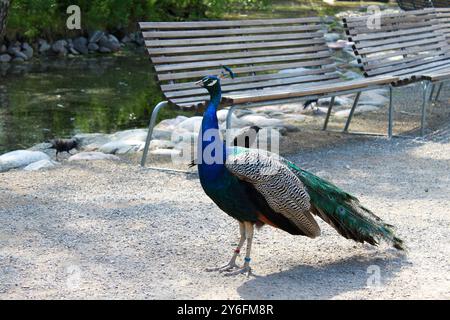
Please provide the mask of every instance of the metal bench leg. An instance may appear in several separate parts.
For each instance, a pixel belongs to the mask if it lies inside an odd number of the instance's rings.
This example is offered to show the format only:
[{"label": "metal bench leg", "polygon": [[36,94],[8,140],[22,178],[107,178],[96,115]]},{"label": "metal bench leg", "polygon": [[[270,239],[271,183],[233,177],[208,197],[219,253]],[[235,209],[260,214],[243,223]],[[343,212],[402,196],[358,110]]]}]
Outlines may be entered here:
[{"label": "metal bench leg", "polygon": [[152,138],[153,130],[155,126],[156,122],[157,116],[160,110],[168,104],[168,101],[162,101],[156,105],[152,112],[151,118],[150,120],[148,132],[141,162],[141,166],[144,167],[148,153],[149,148]]},{"label": "metal bench leg", "polygon": [[394,113],[393,106],[393,87],[391,86],[389,86],[389,102],[388,121],[388,138],[392,138],[393,134],[393,111]]},{"label": "metal bench leg", "polygon": [[440,97],[441,90],[443,86],[444,83],[442,81],[439,85],[434,101],[436,101],[434,102],[438,101],[439,95]]},{"label": "metal bench leg", "polygon": [[327,128],[327,127],[329,120],[331,114],[332,108],[334,105],[335,100],[335,96],[334,95],[331,99],[330,103],[325,120],[324,125],[322,130],[326,130]]},{"label": "metal bench leg", "polygon": [[424,81],[422,82],[423,90],[423,102],[422,107],[421,126],[421,136],[424,136],[425,134],[426,119],[426,115],[427,105],[428,105],[430,101],[428,93],[429,92],[430,82],[428,81]]},{"label": "metal bench leg", "polygon": [[356,108],[360,98],[361,92],[358,92],[355,98],[353,105],[346,123],[344,128],[343,132],[347,132],[349,128],[349,126]]},{"label": "metal bench leg", "polygon": [[238,106],[234,105],[232,106],[231,106],[227,114],[226,121],[226,128],[227,130],[231,129],[232,121],[232,117],[234,110],[238,108]]},{"label": "metal bench leg", "polygon": [[433,101],[433,97],[436,85],[435,87],[435,84],[431,84],[431,91],[429,99],[431,103]]}]

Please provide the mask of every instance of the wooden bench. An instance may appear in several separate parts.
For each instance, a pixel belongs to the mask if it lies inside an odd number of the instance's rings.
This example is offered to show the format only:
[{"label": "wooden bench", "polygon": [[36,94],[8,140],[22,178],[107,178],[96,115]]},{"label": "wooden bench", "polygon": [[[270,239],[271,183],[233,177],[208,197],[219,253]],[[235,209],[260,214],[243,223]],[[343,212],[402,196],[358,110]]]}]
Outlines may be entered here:
[{"label": "wooden bench", "polygon": [[[438,84],[437,88],[437,92],[434,99],[438,100],[445,81],[449,80],[449,75],[450,71],[438,71],[424,74],[424,77],[432,83],[432,88],[431,92],[430,97],[433,98],[433,94],[437,84]],[[450,47],[450,8],[436,8],[435,10],[437,19],[441,27],[441,31],[446,38],[448,44]],[[447,6],[450,6],[450,0],[444,0],[447,2]]]},{"label": "wooden bench", "polygon": [[437,20],[437,15],[433,8],[392,14],[382,14],[380,18],[380,25],[376,28],[369,28],[367,24],[368,16],[344,18],[343,22],[349,41],[354,42],[353,49],[361,66],[362,71],[367,78],[376,77],[382,75],[394,75],[400,77],[394,86],[404,85],[418,81],[422,81],[423,89],[423,97],[421,131],[424,135],[426,107],[429,101],[431,82],[423,80],[430,80],[424,76],[435,74],[443,75],[450,66],[450,52],[449,45]]},{"label": "wooden bench", "polygon": [[[142,31],[148,53],[154,66],[161,89],[169,102],[183,108],[200,108],[206,104],[209,97],[205,89],[196,87],[194,83],[204,76],[221,74],[223,64],[230,67],[237,76],[235,79],[223,79],[222,84],[223,97],[222,106],[232,106],[228,114],[227,128],[231,127],[231,114],[236,107],[275,104],[333,96],[329,114],[336,95],[363,91],[387,85],[398,80],[396,76],[382,76],[375,79],[363,79],[359,81],[345,81],[341,79],[323,35],[323,26],[319,17],[309,18],[253,20],[178,22],[143,22],[139,24]],[[157,113],[164,104],[154,110],[150,124],[148,142],[151,140],[152,127]],[[144,165],[146,154],[146,146],[142,163]],[[328,113],[324,129],[329,118]],[[346,124],[345,131],[349,128]]]}]

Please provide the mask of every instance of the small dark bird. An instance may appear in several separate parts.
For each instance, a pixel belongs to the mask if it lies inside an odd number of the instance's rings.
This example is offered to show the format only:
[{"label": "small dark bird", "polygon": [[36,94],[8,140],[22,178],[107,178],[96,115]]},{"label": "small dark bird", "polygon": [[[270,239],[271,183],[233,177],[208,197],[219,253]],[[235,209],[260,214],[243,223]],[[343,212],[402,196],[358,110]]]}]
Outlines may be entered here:
[{"label": "small dark bird", "polygon": [[56,159],[58,159],[58,153],[65,152],[69,153],[71,155],[70,150],[79,148],[79,141],[76,139],[54,139],[50,141],[51,145],[52,146],[48,148],[51,149],[55,149],[56,151]]}]

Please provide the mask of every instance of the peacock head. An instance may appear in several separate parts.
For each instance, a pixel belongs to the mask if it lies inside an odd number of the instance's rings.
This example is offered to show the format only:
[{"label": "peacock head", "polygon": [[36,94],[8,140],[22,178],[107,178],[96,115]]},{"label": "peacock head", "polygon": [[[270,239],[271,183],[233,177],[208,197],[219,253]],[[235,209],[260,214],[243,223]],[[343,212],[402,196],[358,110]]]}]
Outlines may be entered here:
[{"label": "peacock head", "polygon": [[230,68],[226,66],[221,66],[224,70],[220,75],[216,76],[206,76],[196,83],[198,85],[208,90],[208,91],[211,95],[215,94],[220,93],[221,89],[220,79],[230,77],[234,80],[235,75],[231,69],[232,68]]},{"label": "peacock head", "polygon": [[205,77],[200,80],[201,81],[196,82],[196,84],[208,90],[209,93],[212,94],[220,92],[220,81],[219,77],[215,76],[205,76]]}]

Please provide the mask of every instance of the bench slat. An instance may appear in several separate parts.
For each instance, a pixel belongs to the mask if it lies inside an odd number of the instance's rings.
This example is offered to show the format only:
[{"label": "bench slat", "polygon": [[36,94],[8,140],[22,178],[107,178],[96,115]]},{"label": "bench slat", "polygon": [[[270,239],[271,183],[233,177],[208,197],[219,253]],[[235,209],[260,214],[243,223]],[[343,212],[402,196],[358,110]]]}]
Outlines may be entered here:
[{"label": "bench slat", "polygon": [[262,41],[268,41],[305,39],[309,39],[311,38],[310,34],[304,33],[290,33],[288,34],[265,35],[251,36],[244,36],[224,37],[202,38],[192,38],[172,40],[151,40],[153,41],[146,40],[145,43],[147,47],[165,47],[176,46],[174,47],[187,46],[198,45],[215,44],[236,43]]},{"label": "bench slat", "polygon": [[[327,80],[336,79],[340,79],[339,74],[335,73],[330,73],[330,74],[318,76],[312,76],[294,77],[281,79],[277,79],[262,81],[256,81],[247,83],[237,84],[222,85],[222,91],[223,93],[247,89],[255,89],[262,88],[275,87],[283,85],[288,85],[304,83],[312,84],[316,82],[321,82]],[[179,91],[167,92],[165,97],[170,98],[188,96],[195,96],[204,93],[205,89],[199,88],[195,89]]]},{"label": "bench slat", "polygon": [[264,57],[246,58],[235,59],[219,60],[207,61],[188,63],[175,64],[155,65],[155,70],[158,72],[174,71],[204,68],[217,67],[221,67],[222,65],[233,66],[253,64],[263,63],[278,62],[289,61],[312,60],[323,58],[329,58],[331,54],[327,51],[311,54],[301,54],[285,55]]},{"label": "bench slat", "polygon": [[289,33],[301,31],[316,31],[321,29],[321,25],[302,25],[298,26],[275,27],[271,26],[267,27],[249,28],[218,29],[197,30],[177,31],[144,31],[143,33],[144,39],[155,38],[163,39],[168,38],[190,38],[209,36],[226,36],[252,34],[261,34],[284,33]]},{"label": "bench slat", "polygon": [[432,32],[441,28],[439,25],[434,25],[432,26],[428,26],[421,28],[408,29],[404,29],[396,31],[386,32],[382,32],[362,34],[358,34],[349,38],[353,42],[358,41],[360,42],[364,40],[374,40],[387,38],[391,38],[399,36],[403,36],[413,34],[425,32]]},{"label": "bench slat", "polygon": [[307,41],[301,40],[281,41],[250,43],[219,45],[197,46],[186,47],[160,48],[149,48],[148,51],[151,56],[158,55],[162,55],[182,53],[206,52],[210,52],[234,50],[256,49],[261,48],[272,48],[279,47],[277,48],[300,46],[323,44],[325,42],[321,39],[312,39]]},{"label": "bench slat", "polygon": [[[238,77],[234,79],[222,79],[221,81],[222,85],[244,83],[251,83],[255,81],[262,81],[276,79],[283,79],[287,78],[304,76],[317,75],[324,75],[333,72],[337,69],[333,66],[327,66],[329,67],[324,67],[312,69],[304,69],[297,71],[295,69],[289,70],[286,70],[290,72],[281,73],[259,74],[260,75],[244,76]],[[182,82],[184,83],[164,84],[161,85],[161,89],[165,92],[176,90],[190,89],[195,88],[195,82]]]},{"label": "bench slat", "polygon": [[271,56],[287,54],[291,54],[306,53],[315,52],[328,51],[328,47],[324,45],[316,45],[314,46],[310,46],[290,48],[277,49],[267,50],[262,50],[240,51],[210,54],[185,55],[167,56],[157,56],[152,58],[152,62],[156,64],[165,63],[187,62],[202,61],[218,60],[230,58],[243,58],[263,56]]},{"label": "bench slat", "polygon": [[[322,60],[301,62],[288,63],[282,64],[273,64],[260,66],[242,67],[233,69],[233,72],[237,74],[242,73],[248,73],[261,71],[265,71],[285,69],[304,67],[319,66],[333,63],[334,62],[331,58],[326,60]],[[224,69],[210,69],[208,70],[192,71],[188,72],[176,73],[170,73],[158,74],[159,81],[186,79],[205,76],[203,75],[209,75],[220,74]]]},{"label": "bench slat", "polygon": [[307,18],[277,19],[266,19],[244,20],[215,21],[204,21],[182,22],[143,22],[139,23],[141,30],[154,29],[194,29],[207,28],[230,27],[255,26],[268,26],[272,25],[293,24],[320,23],[322,18],[316,17],[309,17]]},{"label": "bench slat", "polygon": [[247,94],[227,95],[226,98],[231,100],[232,103],[237,104],[258,102],[283,99],[328,93],[350,90],[365,88],[371,85],[384,84],[388,84],[395,81],[397,77],[383,77],[379,78],[340,82],[333,84],[319,85],[306,88],[298,88],[298,91],[291,89],[295,88],[288,88],[285,90],[278,91],[272,90],[260,90],[260,91]]}]

